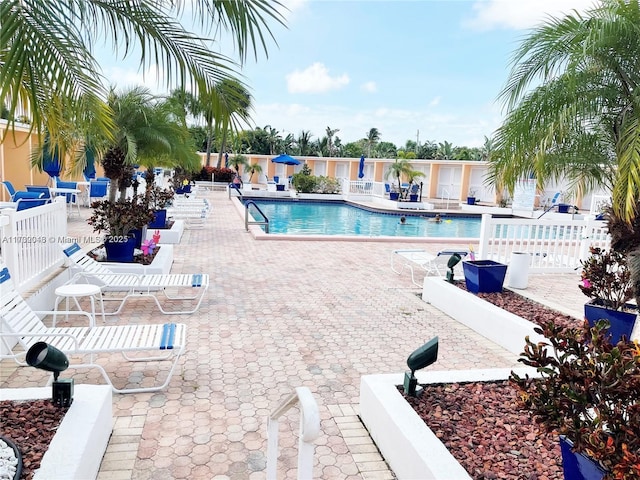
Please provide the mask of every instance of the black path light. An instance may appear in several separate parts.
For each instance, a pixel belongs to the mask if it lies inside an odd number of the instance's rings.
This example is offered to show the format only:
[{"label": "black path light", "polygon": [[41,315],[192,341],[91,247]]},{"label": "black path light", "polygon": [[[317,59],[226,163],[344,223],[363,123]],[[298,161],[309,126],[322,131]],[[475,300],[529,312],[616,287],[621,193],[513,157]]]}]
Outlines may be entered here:
[{"label": "black path light", "polygon": [[404,383],[404,390],[407,395],[415,397],[422,393],[423,388],[417,389],[417,379],[414,375],[415,371],[426,367],[432,364],[437,360],[438,346],[438,337],[436,336],[417,349],[408,357],[407,362],[410,372],[405,372]]},{"label": "black path light", "polygon": [[454,283],[454,268],[462,259],[461,255],[457,253],[453,253],[449,259],[447,263],[447,268],[449,269],[446,273],[446,281],[450,283]]},{"label": "black path light", "polygon": [[47,371],[53,372],[52,395],[52,401],[56,406],[63,407],[69,407],[73,400],[73,390],[74,384],[73,379],[64,379],[58,380],[59,374],[68,368],[69,364],[68,359],[64,353],[58,349],[44,342],[37,342],[28,349],[26,356],[27,364],[33,367]]}]

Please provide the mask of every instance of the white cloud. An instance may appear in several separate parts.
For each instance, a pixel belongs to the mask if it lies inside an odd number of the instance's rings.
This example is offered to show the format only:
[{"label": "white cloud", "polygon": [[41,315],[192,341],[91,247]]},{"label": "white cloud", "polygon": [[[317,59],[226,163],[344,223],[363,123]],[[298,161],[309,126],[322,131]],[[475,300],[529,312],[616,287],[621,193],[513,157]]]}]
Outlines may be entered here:
[{"label": "white cloud", "polygon": [[350,79],[346,73],[339,76],[331,77],[326,66],[319,61],[301,71],[297,70],[287,75],[286,75],[288,91],[291,93],[323,93],[328,91],[340,89],[349,83]]},{"label": "white cloud", "polygon": [[376,83],[372,81],[368,81],[361,85],[361,89],[366,92],[369,93],[373,93],[377,92],[377,85]]},{"label": "white cloud", "polygon": [[441,98],[440,96],[436,96],[430,101],[428,105],[431,107],[434,107],[440,104]]},{"label": "white cloud", "polygon": [[495,0],[477,0],[473,6],[474,16],[463,24],[475,30],[489,30],[498,28],[519,30],[531,28],[549,16],[559,16],[570,13],[574,10],[582,12],[594,6],[594,0],[539,0],[531,1]]}]

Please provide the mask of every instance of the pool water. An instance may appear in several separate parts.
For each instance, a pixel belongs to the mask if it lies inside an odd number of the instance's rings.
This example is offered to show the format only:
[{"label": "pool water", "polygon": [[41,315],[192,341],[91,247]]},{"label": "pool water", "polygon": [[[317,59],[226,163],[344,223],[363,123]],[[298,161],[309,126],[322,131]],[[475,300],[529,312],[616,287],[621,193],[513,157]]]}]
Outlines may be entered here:
[{"label": "pool water", "polygon": [[[481,219],[441,215],[443,222],[437,223],[429,220],[434,215],[416,216],[403,212],[384,213],[372,212],[343,203],[332,203],[252,199],[259,207],[269,220],[269,233],[291,235],[339,235],[376,237],[380,236],[419,237],[479,238]],[[250,212],[254,219],[260,218],[254,207],[250,206]],[[400,224],[400,217],[404,214],[406,218],[406,224]]]}]

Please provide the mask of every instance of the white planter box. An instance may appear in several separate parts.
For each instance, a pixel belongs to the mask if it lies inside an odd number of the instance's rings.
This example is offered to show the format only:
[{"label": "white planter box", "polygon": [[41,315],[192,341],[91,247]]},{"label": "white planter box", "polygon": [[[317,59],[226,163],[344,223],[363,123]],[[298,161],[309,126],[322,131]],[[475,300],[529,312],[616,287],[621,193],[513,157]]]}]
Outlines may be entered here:
[{"label": "white planter box", "polygon": [[[74,399],[42,459],[40,467],[33,476],[35,480],[65,479],[74,480],[96,479],[112,430],[112,388],[106,385],[74,385]],[[51,398],[51,387],[38,388],[0,389],[0,400],[33,400]]]},{"label": "white planter box", "polygon": [[509,351],[519,356],[525,346],[525,338],[527,334],[534,343],[545,340],[545,338],[534,331],[535,324],[521,317],[506,311],[478,297],[451,284],[439,277],[425,277],[423,288],[422,299],[426,302],[431,304],[455,320],[463,324]]},{"label": "white planter box", "polygon": [[[403,384],[404,373],[399,374],[369,375],[361,377],[360,396],[360,417],[383,456],[399,480],[407,479],[436,480],[463,480],[471,478],[466,471],[458,462],[402,396],[396,387]],[[426,371],[416,373],[418,384],[505,380],[513,369],[479,369],[480,370]],[[535,375],[535,369],[514,369],[520,375],[527,373],[531,376]]]},{"label": "white planter box", "polygon": [[[174,220],[174,223],[170,229],[158,229],[161,236],[160,241],[160,245],[172,244],[176,244],[180,243],[181,238],[184,232],[184,220],[177,219],[179,220]],[[151,240],[156,230],[157,229],[147,229],[145,240]]]},{"label": "white planter box", "polygon": [[163,244],[154,259],[150,265],[143,265],[135,263],[103,262],[103,264],[115,273],[155,274],[166,274],[170,273],[173,261],[173,245],[169,244]]}]

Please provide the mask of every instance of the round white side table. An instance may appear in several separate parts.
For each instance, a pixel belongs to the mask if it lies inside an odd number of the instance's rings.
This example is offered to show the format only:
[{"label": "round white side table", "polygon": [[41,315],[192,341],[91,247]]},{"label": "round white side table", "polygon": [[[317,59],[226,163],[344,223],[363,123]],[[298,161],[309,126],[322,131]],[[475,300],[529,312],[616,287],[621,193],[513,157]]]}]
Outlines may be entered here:
[{"label": "round white side table", "polygon": [[[62,299],[66,299],[66,310],[69,311],[69,300],[72,298],[79,311],[83,311],[78,301],[78,298],[89,297],[91,305],[91,327],[95,326],[96,320],[95,300],[97,295],[100,303],[100,307],[103,323],[105,322],[104,306],[100,286],[89,284],[66,284],[55,289],[56,301],[54,311],[58,311],[58,306]],[[52,326],[55,327],[56,323],[56,315],[54,315]],[[68,320],[68,313],[66,317]]]}]

